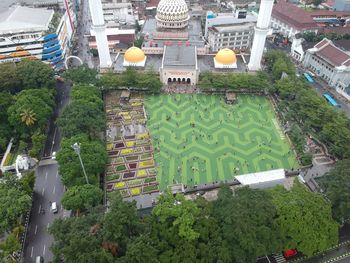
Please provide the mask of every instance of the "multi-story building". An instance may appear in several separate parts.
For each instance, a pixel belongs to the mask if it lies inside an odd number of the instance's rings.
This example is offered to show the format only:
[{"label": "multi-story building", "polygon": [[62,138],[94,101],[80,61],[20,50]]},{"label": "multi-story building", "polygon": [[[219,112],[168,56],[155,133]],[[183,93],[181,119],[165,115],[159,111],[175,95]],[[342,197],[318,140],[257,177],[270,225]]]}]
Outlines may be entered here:
[{"label": "multi-story building", "polygon": [[236,50],[245,50],[250,48],[254,32],[254,27],[256,23],[257,19],[254,15],[248,14],[243,10],[239,10],[235,12],[237,13],[221,14],[216,15],[211,12],[207,13],[205,32],[206,37],[211,50],[216,52],[217,51],[224,48],[228,48]]},{"label": "multi-story building", "polygon": [[318,28],[317,24],[313,19],[309,13],[295,5],[286,1],[282,0],[275,4],[272,11],[271,21],[270,24],[274,31],[282,34],[287,37],[292,37],[296,34],[302,32],[313,32],[317,33]]},{"label": "multi-story building", "polygon": [[334,44],[332,41],[325,38],[314,46],[306,51],[303,63],[305,67],[309,68],[322,78],[332,87],[337,88],[344,89],[349,86],[350,82],[350,55],[343,50],[336,46]]},{"label": "multi-story building", "polygon": [[18,6],[10,7],[7,11],[0,14],[0,63],[15,62],[19,61],[24,58],[41,60],[57,69],[63,66],[63,60],[71,45],[70,41],[73,34],[73,27],[74,21],[71,21],[67,12],[62,15],[51,10]]}]

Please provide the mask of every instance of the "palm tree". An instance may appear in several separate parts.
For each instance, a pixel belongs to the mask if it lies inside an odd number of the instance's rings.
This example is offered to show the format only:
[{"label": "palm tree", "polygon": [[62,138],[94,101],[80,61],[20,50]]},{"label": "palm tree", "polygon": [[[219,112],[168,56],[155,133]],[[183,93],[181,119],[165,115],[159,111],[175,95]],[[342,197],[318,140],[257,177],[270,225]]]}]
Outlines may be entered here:
[{"label": "palm tree", "polygon": [[32,111],[34,110],[28,109],[24,109],[26,110],[23,110],[20,114],[22,122],[23,122],[28,126],[33,125],[37,119],[35,118],[36,114],[36,113]]}]

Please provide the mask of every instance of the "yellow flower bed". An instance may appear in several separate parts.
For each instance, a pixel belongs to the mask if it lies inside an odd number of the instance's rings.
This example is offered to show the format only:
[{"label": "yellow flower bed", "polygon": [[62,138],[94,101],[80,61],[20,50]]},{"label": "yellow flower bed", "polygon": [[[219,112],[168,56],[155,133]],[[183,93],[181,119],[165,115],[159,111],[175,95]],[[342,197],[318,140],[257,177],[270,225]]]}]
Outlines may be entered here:
[{"label": "yellow flower bed", "polygon": [[149,138],[149,135],[147,133],[143,133],[141,134],[137,134],[137,139],[144,139]]},{"label": "yellow flower bed", "polygon": [[128,116],[123,116],[124,120],[131,120],[131,116],[127,115]]},{"label": "yellow flower bed", "polygon": [[137,173],[137,177],[143,177],[147,175],[147,173],[145,169],[141,170],[140,169]]},{"label": "yellow flower bed", "polygon": [[140,162],[139,167],[142,168],[153,166],[154,166],[154,160],[148,160]]},{"label": "yellow flower bed", "polygon": [[134,102],[131,104],[133,108],[134,107],[142,106],[143,103],[141,102]]},{"label": "yellow flower bed", "polygon": [[108,143],[106,146],[107,151],[109,151],[113,149],[113,144],[112,143]]},{"label": "yellow flower bed", "polygon": [[131,193],[134,197],[134,195],[139,195],[141,192],[141,188],[139,187],[135,188],[131,188]]},{"label": "yellow flower bed", "polygon": [[121,151],[121,155],[127,155],[133,153],[133,149],[122,149]]},{"label": "yellow flower bed", "polygon": [[127,143],[126,141],[126,146],[129,147],[133,147],[135,145],[135,141],[128,141]]},{"label": "yellow flower bed", "polygon": [[125,186],[125,182],[117,182],[119,183],[115,183],[115,188],[124,188]]},{"label": "yellow flower bed", "polygon": [[129,115],[129,112],[121,112],[120,111],[119,116],[125,116]]}]

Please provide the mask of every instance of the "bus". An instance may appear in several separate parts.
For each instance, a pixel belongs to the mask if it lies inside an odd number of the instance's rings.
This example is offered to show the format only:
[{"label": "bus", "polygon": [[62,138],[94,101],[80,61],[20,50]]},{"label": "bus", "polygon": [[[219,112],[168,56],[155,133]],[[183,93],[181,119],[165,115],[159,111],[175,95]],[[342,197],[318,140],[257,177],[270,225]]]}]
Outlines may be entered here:
[{"label": "bus", "polygon": [[340,107],[340,106],[335,100],[333,97],[326,93],[324,95],[323,93],[323,97],[333,106],[336,107]]},{"label": "bus", "polygon": [[310,83],[314,83],[314,81],[312,77],[307,73],[306,72],[303,74],[305,79]]}]

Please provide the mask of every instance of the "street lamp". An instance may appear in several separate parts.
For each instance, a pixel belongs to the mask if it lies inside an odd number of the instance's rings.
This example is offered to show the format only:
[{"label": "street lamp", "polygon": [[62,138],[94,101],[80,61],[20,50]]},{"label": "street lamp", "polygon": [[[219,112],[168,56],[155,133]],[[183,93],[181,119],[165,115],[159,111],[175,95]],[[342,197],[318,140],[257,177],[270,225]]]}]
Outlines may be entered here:
[{"label": "street lamp", "polygon": [[89,184],[88,178],[83,164],[80,154],[80,144],[78,144],[77,142],[72,145],[71,146],[74,150],[77,155],[78,155],[83,171],[86,181],[87,184]]}]

